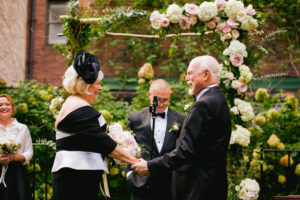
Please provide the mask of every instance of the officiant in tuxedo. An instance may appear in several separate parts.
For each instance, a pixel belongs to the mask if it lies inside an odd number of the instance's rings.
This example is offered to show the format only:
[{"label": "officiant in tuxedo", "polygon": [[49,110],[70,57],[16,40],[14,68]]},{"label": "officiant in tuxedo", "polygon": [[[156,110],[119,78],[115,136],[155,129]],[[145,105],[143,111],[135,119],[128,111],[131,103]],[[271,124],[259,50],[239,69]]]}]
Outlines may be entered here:
[{"label": "officiant in tuxedo", "polygon": [[[132,168],[141,175],[157,175],[167,173],[175,169],[175,176],[187,181],[176,182],[177,188],[172,192],[176,194],[175,200],[226,200],[228,187],[226,169],[226,156],[231,134],[231,119],[229,110],[226,99],[219,86],[221,70],[219,64],[213,56],[201,56],[193,59],[190,63],[187,71],[186,80],[189,86],[189,93],[196,96],[196,101],[191,108],[183,124],[177,143],[176,147],[173,151],[162,156],[149,161],[142,161],[132,165]],[[185,170],[177,171],[184,165],[188,166]],[[181,189],[181,193],[176,192]]]},{"label": "officiant in tuxedo", "polygon": [[[170,100],[171,88],[167,81],[161,79],[157,79],[151,84],[148,95],[151,104],[152,106],[154,96],[157,96],[158,103],[156,110],[153,147],[152,158],[156,158],[165,154],[173,150],[176,145],[176,139],[178,138],[181,126],[184,120],[185,116],[173,110],[168,107]],[[126,171],[128,185],[132,195],[132,200],[167,200],[171,199],[171,195],[172,171],[160,175],[154,174],[148,177],[141,177],[129,167],[128,167]],[[128,119],[128,127],[134,132],[137,143],[142,144],[146,148],[147,152],[142,153],[141,157],[145,160],[150,160],[151,156],[152,134],[152,126],[153,122],[152,115],[148,108],[129,114]]]}]

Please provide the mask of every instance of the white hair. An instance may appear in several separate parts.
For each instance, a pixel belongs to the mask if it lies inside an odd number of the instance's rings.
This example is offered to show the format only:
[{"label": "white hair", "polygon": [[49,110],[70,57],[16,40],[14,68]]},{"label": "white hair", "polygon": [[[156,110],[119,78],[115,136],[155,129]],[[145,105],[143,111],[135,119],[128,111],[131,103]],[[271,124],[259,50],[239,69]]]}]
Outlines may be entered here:
[{"label": "white hair", "polygon": [[[69,93],[73,95],[77,95],[78,94],[80,95],[85,94],[89,94],[88,89],[91,84],[86,83],[77,73],[74,68],[72,64],[66,71],[63,78],[63,86],[67,91]],[[100,81],[102,80],[104,76],[102,71],[99,71],[98,77],[96,81]]]},{"label": "white hair", "polygon": [[193,65],[195,64],[199,67],[196,68],[201,72],[205,70],[207,70],[210,72],[212,80],[215,81],[219,82],[220,81],[221,73],[221,69],[220,65],[216,59],[214,57],[210,56],[200,56],[195,58],[191,61],[192,66]]}]

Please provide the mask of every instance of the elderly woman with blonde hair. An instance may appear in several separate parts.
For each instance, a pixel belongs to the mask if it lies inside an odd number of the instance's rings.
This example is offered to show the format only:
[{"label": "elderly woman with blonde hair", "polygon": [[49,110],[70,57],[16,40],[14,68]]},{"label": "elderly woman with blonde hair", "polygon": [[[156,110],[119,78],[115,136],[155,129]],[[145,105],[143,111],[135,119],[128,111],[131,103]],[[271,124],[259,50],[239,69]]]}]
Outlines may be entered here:
[{"label": "elderly woman with blonde hair", "polygon": [[138,162],[138,160],[120,148],[106,133],[106,122],[102,115],[91,106],[91,103],[97,99],[98,93],[102,90],[101,81],[103,76],[97,57],[88,53],[77,53],[74,60],[73,64],[66,70],[63,81],[64,88],[71,94],[64,103],[57,117],[55,124],[57,150],[52,170],[53,186],[53,194],[54,200],[78,199],[92,200],[96,200],[99,189],[99,183],[101,180],[101,175],[104,171],[108,171],[105,157],[110,156],[131,164]]}]

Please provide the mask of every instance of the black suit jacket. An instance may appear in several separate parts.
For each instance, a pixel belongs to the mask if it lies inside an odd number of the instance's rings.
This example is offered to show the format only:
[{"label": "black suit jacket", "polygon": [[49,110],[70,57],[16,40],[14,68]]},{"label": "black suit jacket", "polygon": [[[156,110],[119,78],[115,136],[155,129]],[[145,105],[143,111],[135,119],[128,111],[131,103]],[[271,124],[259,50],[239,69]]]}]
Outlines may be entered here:
[{"label": "black suit jacket", "polygon": [[[133,199],[138,199],[147,200],[145,199],[166,200],[171,199],[171,180],[172,176],[170,171],[162,175],[151,175],[148,177],[141,177],[133,172],[127,179],[130,190],[131,190]],[[152,137],[150,122],[150,115],[149,108],[148,108],[132,113],[128,116],[128,127],[134,132],[137,143],[144,145],[144,146],[148,152],[142,153],[141,157],[146,160],[150,160],[151,145]],[[161,156],[171,151],[175,148],[176,144],[176,140],[179,136],[180,130],[168,132],[174,122],[180,123],[180,128],[184,120],[185,116],[172,110],[173,109],[168,108],[167,119],[167,124],[164,141],[161,151],[159,152],[154,140],[153,158]],[[127,172],[131,170],[129,166],[126,171]]]},{"label": "black suit jacket", "polygon": [[173,193],[176,194],[175,200],[183,199],[186,200],[227,200],[227,185],[226,162],[226,155],[231,134],[231,119],[229,109],[224,95],[219,87],[214,87],[205,92],[198,101],[194,103],[183,124],[176,148],[171,152],[148,162],[150,173],[155,174],[162,173],[176,169],[175,179],[177,188]]}]

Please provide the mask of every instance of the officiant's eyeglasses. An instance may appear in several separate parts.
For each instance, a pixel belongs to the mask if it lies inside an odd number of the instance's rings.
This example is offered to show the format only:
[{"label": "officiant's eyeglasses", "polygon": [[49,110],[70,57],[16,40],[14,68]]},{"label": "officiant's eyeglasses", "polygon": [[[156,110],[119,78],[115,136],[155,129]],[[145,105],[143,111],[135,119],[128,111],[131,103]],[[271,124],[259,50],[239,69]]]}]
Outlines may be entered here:
[{"label": "officiant's eyeglasses", "polygon": [[169,102],[169,98],[162,99],[158,98],[158,102],[161,103],[165,104]]}]

